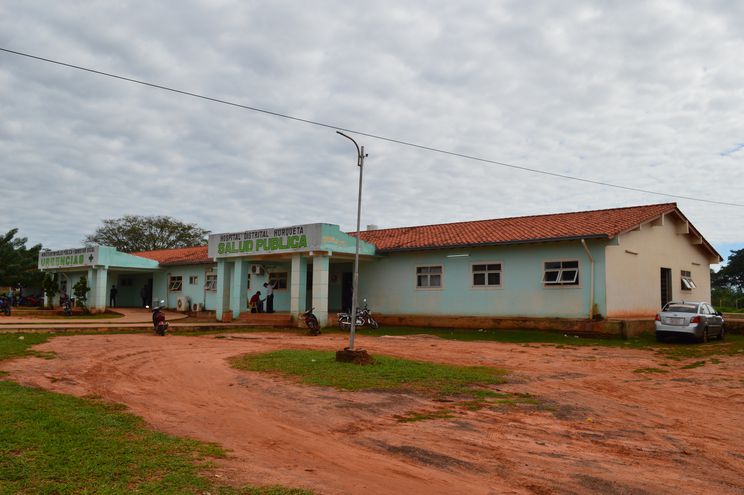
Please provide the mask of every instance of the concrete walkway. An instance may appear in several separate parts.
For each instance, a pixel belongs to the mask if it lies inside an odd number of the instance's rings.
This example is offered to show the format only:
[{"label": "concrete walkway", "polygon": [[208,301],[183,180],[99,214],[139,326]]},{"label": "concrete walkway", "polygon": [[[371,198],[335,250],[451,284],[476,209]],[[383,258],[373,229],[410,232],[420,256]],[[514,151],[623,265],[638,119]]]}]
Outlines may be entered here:
[{"label": "concrete walkway", "polygon": [[[150,323],[152,320],[152,314],[150,310],[142,308],[111,308],[108,310],[124,315],[120,317],[102,318],[88,318],[77,316],[50,318],[42,318],[31,316],[20,316],[0,317],[0,328],[10,325],[14,326],[19,325],[32,324],[36,325],[47,324],[53,325],[58,324],[64,325],[69,324],[81,325],[82,324],[101,324],[114,323],[118,324],[141,323]],[[186,314],[168,311],[165,312],[167,320],[171,321],[186,318]]]},{"label": "concrete walkway", "polygon": [[[151,310],[136,308],[116,308],[111,310],[124,315],[122,317],[112,318],[86,318],[74,317],[58,318],[12,317],[0,317],[0,333],[41,332],[98,331],[123,331],[137,329],[152,330]],[[183,321],[188,315],[170,311],[164,311],[171,329],[183,331],[198,330],[225,330],[249,327],[272,327],[271,323],[238,321],[229,323]]]}]

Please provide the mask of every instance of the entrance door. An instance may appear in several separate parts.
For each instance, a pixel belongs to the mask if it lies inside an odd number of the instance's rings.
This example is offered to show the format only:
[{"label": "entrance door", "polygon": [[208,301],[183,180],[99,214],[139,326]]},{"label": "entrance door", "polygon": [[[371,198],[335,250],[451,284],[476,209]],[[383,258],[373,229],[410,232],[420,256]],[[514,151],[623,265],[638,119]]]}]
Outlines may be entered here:
[{"label": "entrance door", "polygon": [[342,275],[342,312],[350,312],[352,303],[353,281],[353,273],[349,272],[344,272]]},{"label": "entrance door", "polygon": [[672,270],[669,268],[660,268],[660,279],[661,301],[661,306],[662,308],[671,300],[672,296]]}]

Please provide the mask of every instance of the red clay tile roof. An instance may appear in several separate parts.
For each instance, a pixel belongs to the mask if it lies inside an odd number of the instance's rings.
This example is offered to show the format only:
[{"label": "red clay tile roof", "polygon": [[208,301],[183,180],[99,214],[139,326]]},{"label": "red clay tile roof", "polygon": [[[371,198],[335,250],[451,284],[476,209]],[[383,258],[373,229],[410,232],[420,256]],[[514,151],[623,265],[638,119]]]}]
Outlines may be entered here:
[{"label": "red clay tile roof", "polygon": [[212,259],[208,257],[208,248],[205,244],[205,246],[149,251],[130,253],[133,255],[157,261],[161,265],[185,265],[209,263],[213,263]]},{"label": "red clay tile roof", "polygon": [[632,229],[665,213],[677,210],[676,202],[652,205],[589,211],[474,221],[432,225],[362,231],[360,239],[376,245],[378,252],[487,245],[522,243],[585,238],[612,238],[621,233]]}]

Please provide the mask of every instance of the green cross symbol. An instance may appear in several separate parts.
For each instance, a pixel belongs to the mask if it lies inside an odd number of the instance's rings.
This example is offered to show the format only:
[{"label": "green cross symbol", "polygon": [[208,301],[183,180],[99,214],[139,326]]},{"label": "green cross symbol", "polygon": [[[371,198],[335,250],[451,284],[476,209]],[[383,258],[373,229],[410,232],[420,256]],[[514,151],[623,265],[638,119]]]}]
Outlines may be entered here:
[{"label": "green cross symbol", "polygon": [[88,259],[89,259],[89,262],[92,262],[94,258],[91,254]]}]

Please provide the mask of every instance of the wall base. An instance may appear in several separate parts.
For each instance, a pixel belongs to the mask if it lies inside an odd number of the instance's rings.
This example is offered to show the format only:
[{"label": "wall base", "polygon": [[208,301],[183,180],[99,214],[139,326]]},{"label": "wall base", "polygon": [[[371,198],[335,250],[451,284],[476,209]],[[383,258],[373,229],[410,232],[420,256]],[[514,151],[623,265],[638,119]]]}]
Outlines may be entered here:
[{"label": "wall base", "polygon": [[641,333],[654,331],[654,325],[653,320],[609,320],[593,321],[586,319],[543,318],[511,317],[453,316],[427,315],[384,315],[374,314],[381,325],[390,326],[409,326],[439,328],[483,329],[525,329],[568,332],[579,335],[609,337],[632,337]]}]

